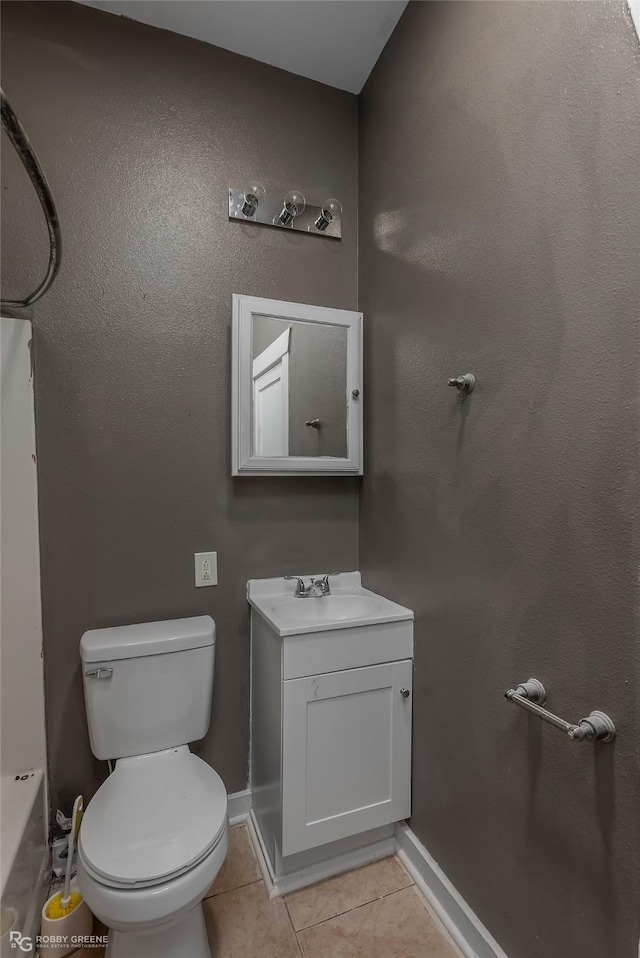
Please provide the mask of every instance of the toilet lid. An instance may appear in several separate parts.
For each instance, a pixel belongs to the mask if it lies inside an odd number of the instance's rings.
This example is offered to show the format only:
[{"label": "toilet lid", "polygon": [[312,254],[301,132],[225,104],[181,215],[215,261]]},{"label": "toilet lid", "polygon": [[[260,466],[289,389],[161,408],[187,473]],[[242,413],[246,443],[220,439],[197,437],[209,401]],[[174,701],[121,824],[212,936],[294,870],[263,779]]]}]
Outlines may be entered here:
[{"label": "toilet lid", "polygon": [[88,868],[98,880],[125,885],[156,883],[192,868],[213,848],[224,832],[227,818],[227,795],[223,782],[215,771],[185,746],[170,750],[118,760],[114,770],[89,803],[82,821],[79,837],[79,851]]}]

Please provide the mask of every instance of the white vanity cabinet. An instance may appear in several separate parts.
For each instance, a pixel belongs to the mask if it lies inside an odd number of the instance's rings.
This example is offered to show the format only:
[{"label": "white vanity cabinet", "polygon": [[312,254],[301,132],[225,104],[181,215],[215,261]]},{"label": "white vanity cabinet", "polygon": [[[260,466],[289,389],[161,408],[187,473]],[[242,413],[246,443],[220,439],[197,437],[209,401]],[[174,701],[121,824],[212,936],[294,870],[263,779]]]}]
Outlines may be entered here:
[{"label": "white vanity cabinet", "polygon": [[[323,613],[322,599],[293,599],[287,582],[285,617],[279,615],[282,603],[250,594],[252,651],[251,716],[251,776],[254,818],[275,871],[279,860],[402,820],[410,815],[413,618],[411,611],[381,598],[377,616],[332,624]],[[311,604],[302,609],[290,603],[314,603],[322,626],[312,623],[296,626],[291,617],[304,612],[306,619],[315,612]],[[359,595],[375,596],[359,587]],[[346,595],[348,584],[337,595]]]},{"label": "white vanity cabinet", "polygon": [[412,661],[408,660],[283,681],[282,776],[282,852],[284,856],[407,818],[410,812],[411,740],[411,699]]}]

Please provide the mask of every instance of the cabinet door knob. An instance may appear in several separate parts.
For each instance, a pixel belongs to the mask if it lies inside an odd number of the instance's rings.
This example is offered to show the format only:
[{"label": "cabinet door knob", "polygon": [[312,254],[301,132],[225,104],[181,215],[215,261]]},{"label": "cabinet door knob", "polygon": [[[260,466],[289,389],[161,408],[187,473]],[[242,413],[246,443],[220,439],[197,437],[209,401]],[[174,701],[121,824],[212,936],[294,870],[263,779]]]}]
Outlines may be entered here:
[{"label": "cabinet door knob", "polygon": [[409,697],[410,693],[408,689],[404,688],[403,687],[400,691],[401,696],[405,699]]}]

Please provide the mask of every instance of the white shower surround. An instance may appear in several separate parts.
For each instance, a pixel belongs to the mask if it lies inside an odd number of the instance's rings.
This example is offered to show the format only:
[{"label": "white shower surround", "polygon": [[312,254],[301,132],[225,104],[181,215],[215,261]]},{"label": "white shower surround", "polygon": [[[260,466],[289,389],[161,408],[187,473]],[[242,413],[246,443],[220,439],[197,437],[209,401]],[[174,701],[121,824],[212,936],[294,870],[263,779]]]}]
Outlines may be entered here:
[{"label": "white shower surround", "polygon": [[1,724],[2,730],[1,769],[2,776],[20,773],[33,769],[46,769],[41,603],[35,431],[31,358],[32,329],[29,321],[2,317],[0,332],[1,356],[1,446],[0,497],[2,509],[1,545],[1,562],[2,572],[0,634],[2,666]]},{"label": "white shower surround", "polygon": [[[46,741],[45,734],[37,481],[31,349],[32,330],[29,321],[2,317],[0,329],[1,361],[1,447],[0,492],[2,511],[1,546],[2,581],[1,590],[0,646],[2,670],[0,727],[2,736],[0,793],[1,885],[2,906],[12,918],[11,928],[31,937],[38,930],[41,907],[46,896],[49,863],[46,782]],[[9,943],[2,939],[2,955]]]}]

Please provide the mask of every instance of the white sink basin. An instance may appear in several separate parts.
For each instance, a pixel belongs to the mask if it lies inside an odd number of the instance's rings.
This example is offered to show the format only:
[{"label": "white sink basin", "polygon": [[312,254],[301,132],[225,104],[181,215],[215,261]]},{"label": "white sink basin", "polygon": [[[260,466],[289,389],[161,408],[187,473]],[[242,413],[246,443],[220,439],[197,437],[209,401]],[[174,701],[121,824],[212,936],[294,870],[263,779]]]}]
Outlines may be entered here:
[{"label": "white sink basin", "polygon": [[289,621],[309,623],[339,623],[352,619],[361,619],[381,613],[382,601],[376,598],[360,594],[332,594],[324,597],[298,598],[288,598],[281,602],[274,603],[272,609],[275,614]]},{"label": "white sink basin", "polygon": [[295,583],[282,579],[249,580],[247,595],[250,604],[270,625],[281,636],[349,628],[403,620],[414,619],[412,611],[362,587],[359,572],[343,573],[331,581],[331,595],[319,597],[299,598],[294,597]]}]

